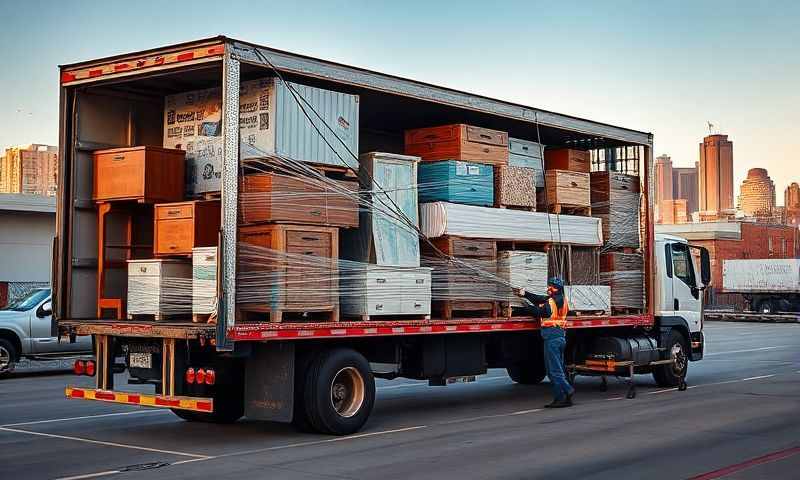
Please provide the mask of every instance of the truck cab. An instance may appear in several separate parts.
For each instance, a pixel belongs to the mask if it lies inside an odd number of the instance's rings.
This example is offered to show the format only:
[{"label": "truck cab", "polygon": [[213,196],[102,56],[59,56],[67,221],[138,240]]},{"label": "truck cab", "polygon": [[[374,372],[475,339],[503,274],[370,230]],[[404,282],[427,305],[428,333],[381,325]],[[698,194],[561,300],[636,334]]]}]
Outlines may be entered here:
[{"label": "truck cab", "polygon": [[[656,234],[654,251],[657,277],[655,284],[655,321],[661,330],[662,338],[661,344],[671,351],[672,356],[684,356],[693,361],[703,359],[704,338],[702,330],[703,306],[703,291],[709,286],[711,273],[709,254],[705,248],[690,245],[685,239],[670,235]],[[690,343],[686,344],[672,342],[666,338],[673,329],[681,332]]]},{"label": "truck cab", "polygon": [[49,288],[33,289],[29,294],[0,310],[0,375],[11,372],[15,364],[22,358],[42,358],[58,356],[64,354],[73,354],[91,352],[92,348],[91,336],[79,336],[74,343],[66,342],[60,342],[58,338],[51,335],[51,317],[52,313],[51,292]]}]

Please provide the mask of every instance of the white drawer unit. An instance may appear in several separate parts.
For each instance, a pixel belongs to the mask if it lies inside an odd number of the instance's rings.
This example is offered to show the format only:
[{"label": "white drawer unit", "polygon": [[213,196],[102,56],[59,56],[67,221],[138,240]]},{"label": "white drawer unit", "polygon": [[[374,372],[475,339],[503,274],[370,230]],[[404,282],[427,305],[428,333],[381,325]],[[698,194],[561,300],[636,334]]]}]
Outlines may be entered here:
[{"label": "white drawer unit", "polygon": [[192,315],[209,315],[216,312],[217,304],[217,247],[199,247],[193,248],[192,255]]},{"label": "white drawer unit", "polygon": [[509,156],[508,165],[512,166],[532,168],[536,171],[534,176],[537,188],[544,187],[544,179],[543,154],[544,146],[536,142],[509,137]]},{"label": "white drawer unit", "polygon": [[431,311],[431,269],[424,267],[388,267],[373,265],[359,265],[351,267],[341,267],[341,280],[340,289],[342,314],[349,316],[358,316],[362,317],[396,315],[420,315],[429,316]]},{"label": "white drawer unit", "polygon": [[189,259],[149,259],[145,260],[128,260],[128,287],[127,310],[129,316],[140,315],[153,315],[155,320],[160,320],[164,316],[187,315],[192,314],[192,305],[188,300],[192,295],[192,265]]},{"label": "white drawer unit", "polygon": [[[498,256],[498,276],[514,286],[521,287],[532,293],[542,295],[546,294],[548,269],[548,254],[543,252],[521,251],[499,251]],[[523,306],[522,300],[512,294],[508,299],[511,306]]]}]

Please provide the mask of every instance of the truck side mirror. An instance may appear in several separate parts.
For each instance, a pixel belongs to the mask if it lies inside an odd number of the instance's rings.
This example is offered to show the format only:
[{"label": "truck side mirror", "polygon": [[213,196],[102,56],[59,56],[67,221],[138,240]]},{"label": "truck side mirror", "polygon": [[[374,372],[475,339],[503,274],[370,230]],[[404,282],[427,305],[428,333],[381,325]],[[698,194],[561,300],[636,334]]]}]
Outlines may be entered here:
[{"label": "truck side mirror", "polygon": [[711,279],[711,275],[710,256],[708,250],[702,247],[700,249],[700,256],[701,278],[704,287],[709,286]]},{"label": "truck side mirror", "polygon": [[37,310],[36,315],[39,318],[44,318],[48,316],[52,315],[52,303],[49,299],[41,305]]}]

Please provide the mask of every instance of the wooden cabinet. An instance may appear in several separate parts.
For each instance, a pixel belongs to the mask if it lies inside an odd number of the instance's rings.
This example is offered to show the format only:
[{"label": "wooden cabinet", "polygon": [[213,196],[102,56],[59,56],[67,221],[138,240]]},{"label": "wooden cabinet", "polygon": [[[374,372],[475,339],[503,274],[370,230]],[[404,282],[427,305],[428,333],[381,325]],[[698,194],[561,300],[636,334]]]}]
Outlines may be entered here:
[{"label": "wooden cabinet", "polygon": [[169,202],[183,200],[184,190],[185,152],[181,150],[144,146],[94,151],[93,155],[94,163],[94,182],[93,197],[95,201],[132,200],[144,203]]},{"label": "wooden cabinet", "polygon": [[[444,236],[435,238],[430,241],[440,250],[447,255],[461,257],[486,257],[493,258],[497,256],[496,244],[495,240],[474,239],[451,236]],[[425,247],[430,250],[427,246]]]},{"label": "wooden cabinet", "polygon": [[359,220],[358,216],[359,210],[357,199],[358,186],[356,182],[283,175],[272,173],[262,173],[245,176],[241,179],[239,197],[239,215],[240,223],[247,224],[265,222],[286,222],[304,224],[336,226],[346,228],[358,226]]},{"label": "wooden cabinet", "polygon": [[209,320],[206,316],[216,313],[217,309],[217,291],[218,247],[198,247],[193,249],[192,254],[192,307],[193,321]]},{"label": "wooden cabinet", "polygon": [[566,170],[576,172],[587,173],[591,172],[590,155],[588,151],[569,149],[550,149],[545,151],[544,161],[546,170]]},{"label": "wooden cabinet", "polygon": [[[548,254],[543,252],[523,251],[501,251],[498,256],[497,263],[498,276],[511,285],[525,288],[529,292],[540,295],[546,295],[548,272]],[[507,300],[511,306],[518,307],[524,306],[522,300],[507,288],[502,289],[510,294]]]},{"label": "wooden cabinet", "polygon": [[285,312],[330,312],[330,320],[338,321],[339,312],[338,283],[338,247],[339,241],[337,228],[302,225],[272,224],[239,226],[239,239],[237,303],[241,312],[269,312],[270,321],[281,321]]},{"label": "wooden cabinet", "polygon": [[640,181],[638,176],[615,172],[592,172],[591,177],[591,192],[592,216],[602,218],[603,233],[605,245],[610,248],[640,248],[639,234],[640,222]]},{"label": "wooden cabinet", "polygon": [[188,315],[192,313],[192,304],[186,300],[192,297],[191,287],[192,265],[188,259],[149,259],[145,260],[128,260],[128,288],[127,311],[129,318],[138,315],[152,315],[155,321],[165,320],[169,317]]},{"label": "wooden cabinet", "polygon": [[547,170],[545,175],[546,179],[546,197],[548,206],[552,207],[557,205],[571,207],[590,207],[591,202],[590,195],[590,178],[589,174],[563,170]]},{"label": "wooden cabinet", "polygon": [[216,200],[159,204],[155,205],[154,224],[154,252],[155,256],[180,255],[191,255],[194,247],[203,247],[216,246],[218,242],[218,234],[220,227],[220,202]]},{"label": "wooden cabinet", "polygon": [[461,124],[448,125],[426,128],[409,130],[405,131],[405,154],[420,156],[423,161],[434,160],[461,160],[495,165],[508,164],[508,136],[505,132]]},{"label": "wooden cabinet", "polygon": [[416,315],[429,316],[431,309],[431,269],[423,267],[386,267],[374,265],[354,265],[346,267],[342,270],[342,284],[341,295],[342,313],[349,316],[359,316],[365,321],[375,316],[397,316]]}]

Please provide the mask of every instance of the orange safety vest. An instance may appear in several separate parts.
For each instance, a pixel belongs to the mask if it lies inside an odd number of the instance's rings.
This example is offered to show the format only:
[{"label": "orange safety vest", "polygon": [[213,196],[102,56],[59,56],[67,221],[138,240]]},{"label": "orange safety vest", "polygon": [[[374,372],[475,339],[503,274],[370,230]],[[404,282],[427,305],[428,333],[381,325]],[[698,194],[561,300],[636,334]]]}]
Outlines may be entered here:
[{"label": "orange safety vest", "polygon": [[548,299],[551,311],[551,316],[547,319],[542,319],[541,324],[542,327],[558,327],[563,329],[566,328],[567,322],[567,315],[569,311],[568,303],[566,297],[564,297],[562,308],[559,310],[554,299]]}]

